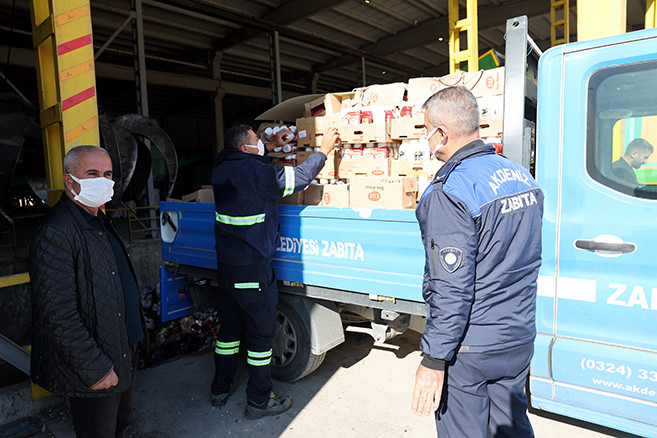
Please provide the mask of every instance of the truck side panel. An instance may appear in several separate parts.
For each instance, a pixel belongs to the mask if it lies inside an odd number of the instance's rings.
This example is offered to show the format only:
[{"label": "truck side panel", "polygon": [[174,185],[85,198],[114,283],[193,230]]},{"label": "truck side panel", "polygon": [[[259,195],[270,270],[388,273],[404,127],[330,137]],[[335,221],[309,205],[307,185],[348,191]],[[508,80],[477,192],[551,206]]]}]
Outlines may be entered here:
[{"label": "truck side panel", "polygon": [[[287,281],[414,301],[422,301],[421,289],[424,264],[424,253],[418,224],[413,210],[360,209],[280,205],[279,209],[280,221],[280,233],[278,247],[273,260],[273,265],[279,280]],[[200,203],[161,202],[161,212],[167,212],[176,226],[175,232],[170,225],[163,233],[162,257],[164,261],[216,270],[216,255],[214,245],[214,204]]]},{"label": "truck side panel", "polygon": [[281,227],[278,247],[273,264],[279,279],[295,282],[415,301],[422,301],[421,289],[424,263],[424,253],[418,224],[413,210],[391,210],[285,206],[281,205],[279,209]]},{"label": "truck side panel", "polygon": [[537,354],[532,365],[531,390],[534,407],[594,422],[644,436],[657,436],[657,339],[654,334],[657,311],[657,281],[654,274],[657,257],[657,234],[653,232],[657,210],[657,179],[648,171],[657,164],[657,154],[653,154],[644,168],[635,172],[640,184],[625,181],[615,175],[611,164],[620,158],[627,144],[636,137],[643,137],[657,147],[657,133],[650,128],[657,120],[657,31],[653,29],[592,42],[578,43],[548,51],[541,61],[539,72],[539,106],[537,178],[546,195],[544,226],[544,257],[539,279]]}]

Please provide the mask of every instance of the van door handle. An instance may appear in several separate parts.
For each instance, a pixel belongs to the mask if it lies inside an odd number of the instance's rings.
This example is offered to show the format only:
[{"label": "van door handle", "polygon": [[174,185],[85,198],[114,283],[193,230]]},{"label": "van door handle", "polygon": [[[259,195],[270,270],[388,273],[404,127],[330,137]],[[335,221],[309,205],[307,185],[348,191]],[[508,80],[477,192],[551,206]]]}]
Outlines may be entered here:
[{"label": "van door handle", "polygon": [[630,253],[636,251],[636,246],[634,243],[622,242],[617,243],[611,242],[604,242],[588,239],[577,239],[575,242],[575,247],[579,249],[591,251],[600,251],[622,253]]}]

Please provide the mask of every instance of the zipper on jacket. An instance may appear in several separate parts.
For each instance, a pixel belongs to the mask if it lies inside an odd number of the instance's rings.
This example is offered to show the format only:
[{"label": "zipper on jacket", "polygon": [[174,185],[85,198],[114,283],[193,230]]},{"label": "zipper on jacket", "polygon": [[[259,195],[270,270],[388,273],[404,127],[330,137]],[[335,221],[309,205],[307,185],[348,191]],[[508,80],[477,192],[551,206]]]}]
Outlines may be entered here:
[{"label": "zipper on jacket", "polygon": [[435,248],[435,243],[432,237],[431,242],[431,249],[433,274],[434,278],[437,274],[436,267]]}]

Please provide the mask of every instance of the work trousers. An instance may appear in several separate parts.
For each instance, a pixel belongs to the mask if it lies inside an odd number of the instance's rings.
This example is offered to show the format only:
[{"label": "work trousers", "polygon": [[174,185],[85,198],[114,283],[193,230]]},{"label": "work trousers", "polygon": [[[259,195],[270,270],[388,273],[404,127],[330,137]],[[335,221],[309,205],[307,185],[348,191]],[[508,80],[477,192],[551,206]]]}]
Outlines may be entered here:
[{"label": "work trousers", "polygon": [[437,436],[441,438],[486,438],[489,427],[493,438],[528,438],[535,437],[527,415],[527,399],[525,393],[525,385],[531,359],[533,355],[533,342],[501,351],[482,353],[458,352],[455,357],[446,367],[446,389],[443,393],[441,404],[436,414]]},{"label": "work trousers", "polygon": [[236,266],[219,264],[218,279],[220,298],[218,314],[220,326],[215,351],[215,373],[211,390],[214,395],[228,392],[236,373],[238,356],[243,330],[246,325],[248,335],[247,356],[247,366],[249,377],[246,392],[249,403],[261,407],[269,400],[272,387],[271,372],[272,345],[274,334],[278,291],[275,275],[270,263],[260,265]]},{"label": "work trousers", "polygon": [[134,406],[134,392],[138,359],[136,348],[133,347],[132,369],[130,377],[131,383],[129,387],[122,392],[113,394],[103,397],[86,398],[82,397],[69,397],[70,410],[74,428],[77,438],[120,438],[124,436],[125,430],[130,423]]}]

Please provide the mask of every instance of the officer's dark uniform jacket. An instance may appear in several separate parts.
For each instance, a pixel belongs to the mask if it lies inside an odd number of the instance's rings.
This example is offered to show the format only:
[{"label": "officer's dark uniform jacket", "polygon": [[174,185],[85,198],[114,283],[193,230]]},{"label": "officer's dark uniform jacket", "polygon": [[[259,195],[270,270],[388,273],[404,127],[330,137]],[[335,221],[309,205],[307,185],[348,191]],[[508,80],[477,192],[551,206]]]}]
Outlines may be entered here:
[{"label": "officer's dark uniform jacket", "polygon": [[302,190],[314,179],[326,161],[326,155],[321,152],[311,154],[301,165],[294,167],[286,166],[282,168],[269,165],[269,157],[235,151],[228,153],[224,161],[215,167],[212,174],[216,213],[215,230],[217,259],[220,264],[237,265],[256,265],[270,262],[275,250],[279,231],[278,208],[277,199]]},{"label": "officer's dark uniform jacket", "polygon": [[[92,227],[74,202],[64,194],[35,232],[29,246],[33,331],[32,335],[31,378],[37,384],[59,395],[78,397],[101,397],[126,390],[131,382],[131,352],[126,331],[123,290],[108,236]],[[93,390],[89,389],[109,372],[113,365],[118,378],[118,385],[106,390]],[[111,227],[107,220],[104,225]]]},{"label": "officer's dark uniform jacket", "polygon": [[537,275],[541,260],[541,228],[543,204],[543,193],[526,169],[506,158],[495,154],[494,147],[478,140],[463,146],[445,163],[422,196],[416,211],[421,230],[426,256],[423,284],[423,295],[427,305],[426,329],[422,337],[421,348],[425,355],[422,363],[429,368],[442,369],[457,351],[486,352],[501,350],[531,342],[535,339],[535,303]]}]

